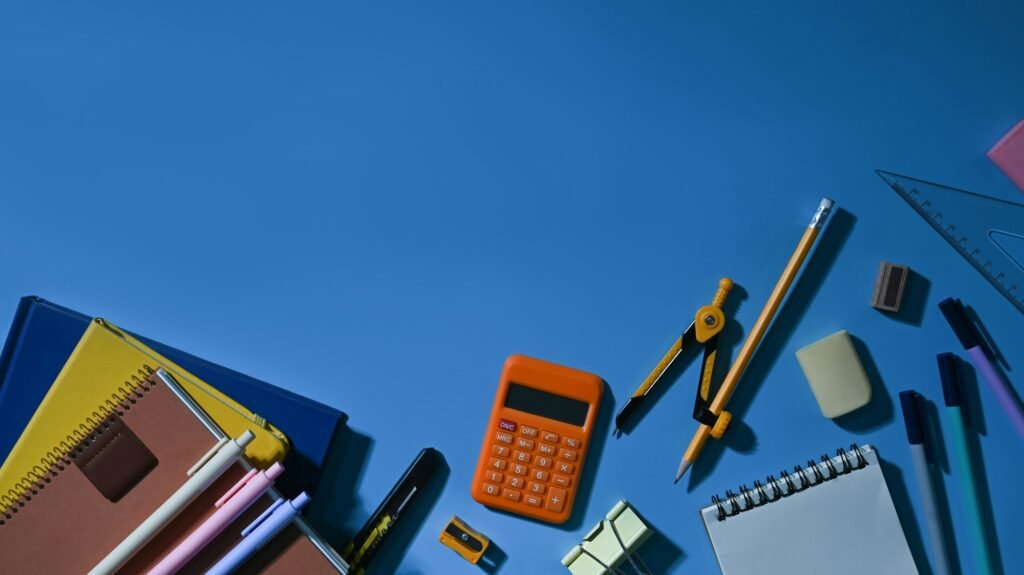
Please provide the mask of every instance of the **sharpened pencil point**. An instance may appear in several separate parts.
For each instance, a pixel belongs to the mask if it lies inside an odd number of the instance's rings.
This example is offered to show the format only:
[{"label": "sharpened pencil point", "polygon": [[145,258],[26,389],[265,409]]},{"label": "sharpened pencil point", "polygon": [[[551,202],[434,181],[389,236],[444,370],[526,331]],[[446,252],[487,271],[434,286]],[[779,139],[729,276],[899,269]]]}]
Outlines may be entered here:
[{"label": "sharpened pencil point", "polygon": [[676,484],[680,480],[687,471],[691,465],[691,462],[683,458],[680,463],[675,480]]}]

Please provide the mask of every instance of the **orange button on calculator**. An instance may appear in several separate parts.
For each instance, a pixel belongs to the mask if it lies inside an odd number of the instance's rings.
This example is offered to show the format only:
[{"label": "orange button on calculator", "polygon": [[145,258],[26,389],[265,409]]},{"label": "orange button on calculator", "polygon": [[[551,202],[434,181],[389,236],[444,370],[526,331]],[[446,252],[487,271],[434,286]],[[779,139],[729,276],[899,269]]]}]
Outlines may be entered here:
[{"label": "orange button on calculator", "polygon": [[[488,506],[556,524],[565,522],[570,516],[604,388],[603,380],[593,374],[519,355],[512,355],[505,363],[479,459],[471,490],[474,499]],[[504,489],[499,490],[495,481],[503,472],[506,476]]]}]

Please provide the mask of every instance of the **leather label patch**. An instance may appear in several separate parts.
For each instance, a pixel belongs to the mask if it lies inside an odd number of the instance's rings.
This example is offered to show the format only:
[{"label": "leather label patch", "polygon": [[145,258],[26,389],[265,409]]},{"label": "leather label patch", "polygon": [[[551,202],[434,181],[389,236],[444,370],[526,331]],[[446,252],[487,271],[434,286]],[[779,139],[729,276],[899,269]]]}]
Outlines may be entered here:
[{"label": "leather label patch", "polygon": [[118,501],[123,496],[157,465],[157,459],[120,417],[113,415],[105,420],[71,452],[70,456],[77,466],[104,497],[113,502]]}]

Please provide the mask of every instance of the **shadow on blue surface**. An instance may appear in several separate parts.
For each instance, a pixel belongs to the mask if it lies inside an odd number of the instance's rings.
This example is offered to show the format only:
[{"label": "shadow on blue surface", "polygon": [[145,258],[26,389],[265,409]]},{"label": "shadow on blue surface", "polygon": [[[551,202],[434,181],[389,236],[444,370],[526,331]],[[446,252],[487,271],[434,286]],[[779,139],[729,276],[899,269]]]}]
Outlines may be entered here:
[{"label": "shadow on blue surface", "polygon": [[320,534],[338,551],[342,551],[355,534],[355,531],[347,532],[345,528],[345,521],[354,517],[365,517],[370,513],[361,503],[358,494],[365,473],[367,461],[374,442],[372,438],[352,430],[345,422],[338,427],[331,451],[328,456],[308,515],[310,521]]},{"label": "shadow on blue surface", "polygon": [[[368,517],[371,512],[365,508],[358,496],[374,440],[352,429],[347,425],[340,425],[323,471],[320,482],[308,518],[313,525],[340,554],[355,535],[358,525],[351,532],[345,528],[346,522],[354,519],[358,521]],[[450,467],[444,461],[441,467],[422,492],[391,528],[388,535],[366,570],[367,574],[396,574],[413,540],[418,534],[444,487],[450,474]]]},{"label": "shadow on blue surface", "polygon": [[945,484],[945,475],[949,474],[950,466],[940,423],[940,415],[936,404],[922,395],[924,406],[924,423],[926,431],[925,440],[927,444],[926,452],[931,456],[932,464],[929,470],[931,476],[930,480],[934,486],[938,507],[939,519],[948,554],[948,559],[951,571],[954,575],[962,572],[959,553],[954,535],[949,496]]},{"label": "shadow on blue surface", "polygon": [[486,551],[477,564],[478,567],[485,573],[492,575],[498,572],[507,559],[507,554],[492,540]]},{"label": "shadow on blue surface", "polygon": [[914,560],[921,575],[933,575],[924,545],[920,527],[917,518],[902,471],[899,467],[880,458],[882,471],[888,488],[905,534]]},{"label": "shadow on blue surface", "polygon": [[[368,575],[389,575],[399,573],[399,567],[406,555],[410,546],[421,530],[428,516],[439,499],[450,474],[450,468],[442,453],[441,465],[424,489],[401,515],[401,519],[392,524],[388,531],[388,537],[380,543],[380,547],[364,572]],[[410,570],[402,570],[401,573],[427,573],[414,568]]]},{"label": "shadow on blue surface", "polygon": [[921,326],[932,282],[911,268],[908,275],[901,306],[898,312],[879,311],[897,321],[917,327]]},{"label": "shadow on blue surface", "polygon": [[979,437],[986,435],[986,428],[981,403],[980,390],[975,370],[957,357],[957,363],[960,380],[961,400],[965,410],[967,433],[968,452],[977,483],[977,491],[978,505],[982,515],[983,529],[988,547],[993,575],[1003,575],[1004,570],[995,522],[989,485]]},{"label": "shadow on blue surface", "polygon": [[872,356],[865,343],[860,338],[850,335],[851,339],[870,382],[872,391],[871,399],[868,404],[852,412],[834,419],[835,423],[845,430],[856,434],[866,434],[874,431],[892,422],[895,414],[893,401],[879,370]]},{"label": "shadow on blue surface", "polygon": [[657,574],[674,573],[679,564],[687,557],[681,548],[665,536],[664,532],[658,528],[637,512],[641,519],[651,527],[653,533],[650,537],[639,549],[637,554],[648,568],[649,573]]},{"label": "shadow on blue surface", "polygon": [[[965,305],[966,312],[977,332],[980,336],[982,349],[997,368],[1001,367],[1008,372],[1012,370],[1005,357],[1002,353],[974,308],[969,305]],[[1021,400],[1017,397],[1018,402]]]},{"label": "shadow on blue surface", "polygon": [[690,493],[713,472],[727,447],[745,453],[756,451],[756,432],[750,428],[748,437],[733,437],[742,427],[739,423],[770,373],[827,277],[856,224],[856,216],[839,207],[833,214],[832,219],[820,237],[818,245],[769,328],[740,381],[728,407],[734,416],[729,430],[721,441],[709,441],[691,471],[687,489]]},{"label": "shadow on blue surface", "polygon": [[610,428],[614,415],[616,402],[610,385],[602,379],[604,386],[604,393],[591,437],[591,443],[586,455],[586,461],[580,475],[578,488],[573,506],[573,511],[569,519],[563,524],[556,527],[568,531],[574,531],[580,527],[592,494],[595,477],[604,453],[604,446],[611,432]]}]

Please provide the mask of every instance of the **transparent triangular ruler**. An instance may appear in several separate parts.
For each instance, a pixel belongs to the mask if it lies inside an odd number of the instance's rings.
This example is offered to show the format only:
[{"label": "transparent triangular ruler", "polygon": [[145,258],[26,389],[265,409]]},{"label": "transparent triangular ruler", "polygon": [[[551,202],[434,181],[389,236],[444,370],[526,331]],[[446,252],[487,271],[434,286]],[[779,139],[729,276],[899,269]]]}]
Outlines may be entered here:
[{"label": "transparent triangular ruler", "polygon": [[880,170],[876,171],[882,179],[905,200],[949,243],[1022,313],[1024,313],[1024,205],[982,195]]}]

